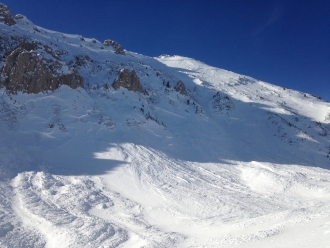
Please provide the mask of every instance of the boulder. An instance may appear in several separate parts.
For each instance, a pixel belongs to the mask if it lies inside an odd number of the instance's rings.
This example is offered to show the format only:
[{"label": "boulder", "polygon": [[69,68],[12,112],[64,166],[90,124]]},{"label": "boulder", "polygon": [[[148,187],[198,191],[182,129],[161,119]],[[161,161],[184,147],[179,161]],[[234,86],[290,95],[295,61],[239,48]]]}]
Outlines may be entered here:
[{"label": "boulder", "polygon": [[[49,59],[47,60],[39,53],[32,49],[36,46],[36,44],[24,42],[7,57],[3,67],[2,66],[0,77],[0,87],[5,87],[9,93],[16,93],[20,91],[28,93],[38,93],[43,91],[54,90],[58,88],[62,85],[67,85],[72,88],[83,87],[83,78],[81,77],[76,69],[71,68],[65,63],[55,59]],[[23,48],[29,48],[27,50]]]},{"label": "boulder", "polygon": [[103,44],[105,46],[111,46],[113,47],[116,54],[126,55],[125,54],[123,47],[117,42],[112,40],[105,40]]},{"label": "boulder", "polygon": [[134,70],[122,69],[119,74],[119,75],[114,81],[112,85],[112,87],[116,90],[117,90],[121,87],[128,89],[130,91],[139,92],[143,92],[142,86],[140,83],[140,81]]},{"label": "boulder", "polygon": [[5,5],[1,3],[0,4],[0,22],[1,22],[7,25],[11,26],[16,24],[16,23],[11,13],[9,8]]}]

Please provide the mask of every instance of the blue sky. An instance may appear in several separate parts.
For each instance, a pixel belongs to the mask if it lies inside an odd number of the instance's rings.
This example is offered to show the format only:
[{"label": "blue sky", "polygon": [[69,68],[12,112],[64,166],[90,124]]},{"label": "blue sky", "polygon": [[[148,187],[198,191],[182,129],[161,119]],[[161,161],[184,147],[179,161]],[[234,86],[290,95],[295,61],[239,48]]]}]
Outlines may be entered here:
[{"label": "blue sky", "polygon": [[190,57],[214,66],[250,76],[274,84],[298,90],[320,96],[325,99],[330,101],[330,0],[324,0],[251,0],[247,1],[243,0],[182,0],[178,1],[170,0],[98,0],[94,1],[74,0],[7,0],[2,2],[9,6],[14,14],[20,13],[25,15],[37,25],[47,28],[68,33],[79,34],[102,41],[106,39],[113,39],[123,45],[125,49],[150,56],[157,56],[162,54],[179,55]]}]

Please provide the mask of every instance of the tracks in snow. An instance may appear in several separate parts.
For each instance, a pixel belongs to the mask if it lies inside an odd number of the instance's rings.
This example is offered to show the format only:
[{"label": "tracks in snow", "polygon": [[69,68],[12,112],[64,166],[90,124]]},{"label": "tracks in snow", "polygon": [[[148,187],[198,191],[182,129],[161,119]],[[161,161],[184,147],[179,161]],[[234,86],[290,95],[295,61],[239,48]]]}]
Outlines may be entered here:
[{"label": "tracks in snow", "polygon": [[87,179],[69,178],[60,177],[41,172],[26,172],[18,175],[13,181],[13,185],[15,192],[14,209],[17,215],[21,217],[25,226],[31,227],[41,233],[47,243],[46,247],[116,247],[121,243],[127,240],[127,232],[114,224],[89,214],[88,211],[91,207],[101,204],[107,205],[111,201],[96,189],[92,181]]},{"label": "tracks in snow", "polygon": [[164,154],[150,148],[129,144],[123,144],[121,149],[126,155],[128,164],[111,175],[103,177],[109,188],[115,187],[119,192],[143,206],[143,213],[147,221],[154,225],[158,225],[161,230],[181,233],[188,238],[178,247],[201,247],[206,243],[211,247],[239,245],[257,242],[282,235],[286,229],[294,230],[304,223],[330,217],[330,175],[329,171],[317,168],[299,166],[252,162],[248,163],[233,161],[229,161],[225,164],[215,163],[202,163],[174,160]]},{"label": "tracks in snow", "polygon": [[[19,174],[12,182],[15,194],[13,202],[13,208],[17,216],[21,219],[24,229],[29,230],[33,230],[42,242],[41,247],[113,247],[135,245],[139,244],[145,247],[169,247],[179,241],[184,239],[183,235],[175,233],[161,231],[144,220],[142,212],[142,206],[131,200],[122,196],[117,192],[104,188],[102,181],[99,177],[89,177],[57,176],[42,172],[25,172]],[[35,237],[30,240],[29,247],[37,247],[38,239]]]},{"label": "tracks in snow", "polygon": [[328,230],[326,225],[319,227],[320,220],[330,220],[330,172],[321,169],[291,165],[281,165],[253,162],[248,163],[229,161],[225,164],[215,163],[201,163],[175,160],[153,149],[131,144],[124,144],[99,155],[110,160],[119,155],[127,163],[104,176],[60,176],[42,172],[22,172],[12,180],[11,186],[1,181],[1,186],[6,195],[0,198],[0,247],[201,247],[207,243],[208,247],[250,245],[286,235],[287,230],[294,231],[307,226],[309,222],[316,226],[318,232],[326,234]]}]

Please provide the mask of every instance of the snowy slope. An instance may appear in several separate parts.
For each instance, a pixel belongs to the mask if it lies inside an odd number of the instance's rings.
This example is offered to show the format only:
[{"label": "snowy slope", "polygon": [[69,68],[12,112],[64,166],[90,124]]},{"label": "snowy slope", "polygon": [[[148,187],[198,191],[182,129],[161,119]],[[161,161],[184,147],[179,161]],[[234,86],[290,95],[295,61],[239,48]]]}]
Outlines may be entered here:
[{"label": "snowy slope", "polygon": [[[112,47],[105,47],[97,40],[47,30],[33,24],[26,17],[20,16],[15,26],[0,25],[1,37],[9,47],[16,48],[21,37],[48,45],[63,62],[76,67],[84,78],[85,88],[72,89],[66,86],[52,92],[8,95],[3,87],[0,91],[0,225],[0,247],[301,247],[330,247],[330,104],[309,94],[277,86],[228,71],[212,67],[190,58],[165,55],[153,58],[127,51],[125,55],[116,54]],[[116,91],[110,86],[122,68],[135,69],[145,93],[131,92],[122,88]],[[181,94],[173,88],[180,80],[186,87],[186,94]]]}]

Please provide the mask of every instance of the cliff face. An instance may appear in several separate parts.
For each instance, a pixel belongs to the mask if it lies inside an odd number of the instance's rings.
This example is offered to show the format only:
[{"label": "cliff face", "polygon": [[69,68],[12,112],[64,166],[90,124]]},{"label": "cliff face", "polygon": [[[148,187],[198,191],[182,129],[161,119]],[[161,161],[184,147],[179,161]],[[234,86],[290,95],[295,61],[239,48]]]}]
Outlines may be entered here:
[{"label": "cliff face", "polygon": [[69,85],[71,88],[84,87],[83,82],[83,78],[81,77],[76,69],[70,67],[65,63],[51,56],[47,47],[32,43],[23,42],[13,51],[9,55],[6,59],[4,65],[1,70],[0,85],[1,87],[5,86],[9,93],[16,93],[20,91],[28,93],[38,93],[43,91],[54,90],[58,88],[62,85]]}]

